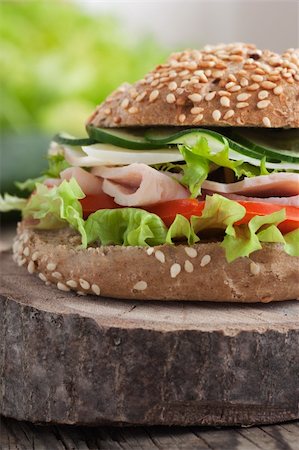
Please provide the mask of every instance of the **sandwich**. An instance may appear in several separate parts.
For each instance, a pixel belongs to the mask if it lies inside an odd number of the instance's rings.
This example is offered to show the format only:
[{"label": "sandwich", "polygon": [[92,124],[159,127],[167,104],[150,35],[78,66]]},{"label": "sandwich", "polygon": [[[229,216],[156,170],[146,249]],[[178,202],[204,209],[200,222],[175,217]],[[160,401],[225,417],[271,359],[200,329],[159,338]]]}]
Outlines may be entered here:
[{"label": "sandwich", "polygon": [[299,298],[298,268],[299,263],[299,51],[291,48],[281,55],[268,50],[260,50],[250,44],[235,43],[227,45],[207,46],[200,50],[188,50],[170,55],[168,60],[133,84],[123,84],[97,107],[86,123],[87,137],[76,138],[64,133],[55,136],[48,152],[49,169],[36,179],[18,183],[18,187],[29,192],[28,199],[5,194],[0,201],[0,210],[19,209],[23,214],[13,246],[14,260],[48,285],[52,284],[62,291],[124,299],[247,302],[268,302]]}]

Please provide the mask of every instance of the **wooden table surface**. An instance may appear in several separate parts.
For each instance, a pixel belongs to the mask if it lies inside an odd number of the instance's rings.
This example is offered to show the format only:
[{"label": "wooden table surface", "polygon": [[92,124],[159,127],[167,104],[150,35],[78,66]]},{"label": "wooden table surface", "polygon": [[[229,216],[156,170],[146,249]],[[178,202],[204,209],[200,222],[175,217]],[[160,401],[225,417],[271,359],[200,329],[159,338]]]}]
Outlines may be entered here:
[{"label": "wooden table surface", "polygon": [[[72,449],[76,450],[101,449],[125,450],[134,449],[161,449],[174,450],[179,449],[222,450],[299,450],[299,421],[295,421],[281,424],[250,427],[221,428],[203,427],[130,427],[123,428],[111,427],[84,427],[49,425],[38,425],[2,417],[0,421],[0,450],[59,450]],[[1,231],[0,246],[0,252],[9,247],[13,232],[9,229],[5,229]]]},{"label": "wooden table surface", "polygon": [[236,428],[218,429],[207,427],[140,427],[136,428],[96,427],[82,427],[49,425],[44,426],[21,422],[12,419],[2,418],[0,424],[1,433],[0,444],[1,450],[67,450],[82,450],[95,449],[128,450],[134,449],[142,450],[159,449],[176,450],[180,449],[191,450],[299,450],[299,421],[286,423],[278,425],[247,428]]}]

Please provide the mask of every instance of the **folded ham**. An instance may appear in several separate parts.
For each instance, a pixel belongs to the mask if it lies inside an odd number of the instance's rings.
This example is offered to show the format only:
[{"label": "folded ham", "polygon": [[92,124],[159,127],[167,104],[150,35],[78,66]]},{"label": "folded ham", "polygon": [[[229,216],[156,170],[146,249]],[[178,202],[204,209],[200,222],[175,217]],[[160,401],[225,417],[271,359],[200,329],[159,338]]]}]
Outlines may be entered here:
[{"label": "folded ham", "polygon": [[112,197],[117,204],[124,206],[144,206],[177,199],[188,198],[190,195],[189,191],[168,175],[153,168],[145,164],[139,163],[133,163],[128,166],[116,167],[107,167],[101,166],[92,168],[92,174],[103,178],[103,183],[102,188],[104,192]]},{"label": "folded ham", "polygon": [[269,175],[264,175],[245,179],[241,181],[233,183],[223,183],[207,180],[202,184],[202,189],[213,193],[226,194],[237,194],[245,196],[250,196],[262,198],[269,197],[286,197],[299,195],[299,174],[293,173],[284,173],[273,173]]},{"label": "folded ham", "polygon": [[60,173],[60,179],[69,181],[71,178],[75,178],[85,195],[94,195],[102,193],[102,180],[96,176],[79,167],[71,167],[66,169]]}]

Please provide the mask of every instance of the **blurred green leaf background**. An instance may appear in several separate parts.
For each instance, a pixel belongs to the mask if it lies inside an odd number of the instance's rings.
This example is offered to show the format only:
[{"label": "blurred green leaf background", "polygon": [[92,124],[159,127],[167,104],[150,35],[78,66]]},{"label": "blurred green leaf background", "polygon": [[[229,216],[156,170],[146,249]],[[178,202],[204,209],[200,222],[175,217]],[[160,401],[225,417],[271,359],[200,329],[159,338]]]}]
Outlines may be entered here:
[{"label": "blurred green leaf background", "polygon": [[77,4],[56,0],[52,2],[34,1],[24,2],[2,1],[0,7],[0,35],[1,43],[0,68],[1,97],[0,116],[1,138],[1,190],[13,190],[13,181],[22,180],[38,174],[46,164],[45,157],[51,135],[59,131],[67,131],[76,135],[85,135],[84,122],[98,104],[114,89],[124,81],[133,82],[164,59],[168,51],[160,46],[149,35],[140,40],[126,30],[113,16],[103,16],[98,13],[90,14]]}]

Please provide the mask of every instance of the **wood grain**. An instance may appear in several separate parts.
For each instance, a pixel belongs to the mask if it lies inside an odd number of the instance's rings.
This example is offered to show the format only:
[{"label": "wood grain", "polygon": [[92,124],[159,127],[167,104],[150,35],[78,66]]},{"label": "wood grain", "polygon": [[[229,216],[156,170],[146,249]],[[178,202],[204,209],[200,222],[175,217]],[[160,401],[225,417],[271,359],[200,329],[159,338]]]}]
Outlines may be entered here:
[{"label": "wood grain", "polygon": [[299,418],[298,404],[299,394],[299,303],[295,301],[271,304],[245,305],[176,303],[119,301],[105,298],[79,297],[71,293],[60,292],[50,286],[45,286],[38,278],[28,275],[25,269],[16,267],[11,260],[11,254],[2,253],[0,303],[0,372],[1,376],[0,395],[0,411],[3,415],[33,422],[97,425],[101,424],[172,425],[245,425],[275,423]]},{"label": "wood grain", "polygon": [[230,450],[298,450],[299,434],[299,421],[280,425],[246,428],[231,428],[219,429],[203,427],[129,427],[124,428],[106,427],[89,427],[57,426],[53,425],[41,426],[0,417],[0,449],[5,450],[96,450],[100,449],[111,450]]}]

